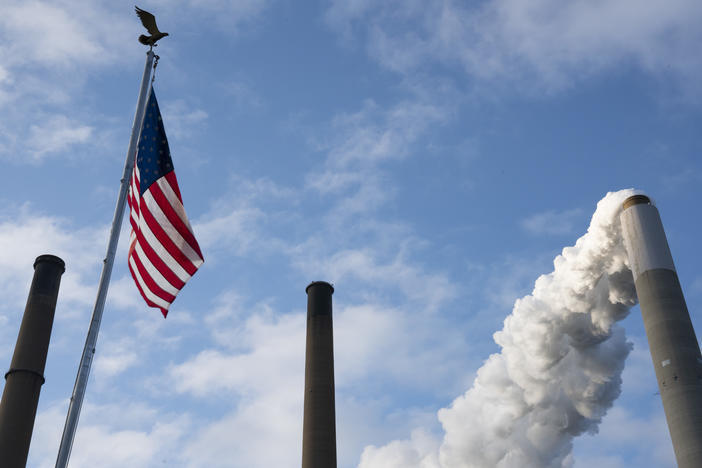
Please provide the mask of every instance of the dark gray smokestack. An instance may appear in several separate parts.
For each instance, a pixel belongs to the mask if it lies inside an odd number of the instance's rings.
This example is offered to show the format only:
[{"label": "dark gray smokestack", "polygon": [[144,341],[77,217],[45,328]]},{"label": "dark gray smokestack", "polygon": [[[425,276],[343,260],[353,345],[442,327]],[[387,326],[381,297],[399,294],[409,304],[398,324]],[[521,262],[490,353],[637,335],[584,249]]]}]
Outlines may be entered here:
[{"label": "dark gray smokestack", "polygon": [[658,211],[645,195],[634,195],[623,203],[621,218],[624,239],[630,261],[661,397],[677,461],[679,468],[702,468],[702,356],[683,295]]},{"label": "dark gray smokestack", "polygon": [[307,326],[304,405],[303,440],[302,468],[336,468],[335,397],[333,345],[332,300],[334,289],[328,282],[316,281],[307,286],[306,291],[308,297],[307,308]]},{"label": "dark gray smokestack", "polygon": [[10,368],[5,375],[6,381],[0,405],[0,463],[3,468],[24,468],[26,464],[37,407],[41,387],[45,381],[43,376],[49,344],[61,276],[65,270],[65,263],[59,258],[52,255],[42,255],[37,258],[34,264],[35,271]]}]

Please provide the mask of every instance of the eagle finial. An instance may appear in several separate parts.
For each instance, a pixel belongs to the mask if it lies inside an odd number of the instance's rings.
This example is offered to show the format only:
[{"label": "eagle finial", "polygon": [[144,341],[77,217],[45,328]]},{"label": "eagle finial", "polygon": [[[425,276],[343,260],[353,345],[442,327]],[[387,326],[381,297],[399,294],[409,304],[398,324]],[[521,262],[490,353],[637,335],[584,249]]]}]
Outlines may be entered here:
[{"label": "eagle finial", "polygon": [[141,44],[152,46],[156,45],[156,42],[162,38],[169,35],[168,33],[159,31],[154,15],[135,6],[135,10],[143,25],[151,36],[140,35],[138,39]]}]

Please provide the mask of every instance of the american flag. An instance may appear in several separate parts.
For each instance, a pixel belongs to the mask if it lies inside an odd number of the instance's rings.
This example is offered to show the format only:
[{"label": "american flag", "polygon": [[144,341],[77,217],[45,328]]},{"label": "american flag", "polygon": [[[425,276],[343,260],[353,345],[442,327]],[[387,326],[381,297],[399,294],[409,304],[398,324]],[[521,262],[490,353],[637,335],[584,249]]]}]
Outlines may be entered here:
[{"label": "american flag", "polygon": [[151,89],[137,150],[135,163],[129,188],[128,200],[130,211],[131,232],[128,259],[129,268],[139,290],[149,306],[160,308],[165,318],[171,304],[178,293],[203,262],[203,257],[185,212],[172,161],[158,105],[153,89]]}]

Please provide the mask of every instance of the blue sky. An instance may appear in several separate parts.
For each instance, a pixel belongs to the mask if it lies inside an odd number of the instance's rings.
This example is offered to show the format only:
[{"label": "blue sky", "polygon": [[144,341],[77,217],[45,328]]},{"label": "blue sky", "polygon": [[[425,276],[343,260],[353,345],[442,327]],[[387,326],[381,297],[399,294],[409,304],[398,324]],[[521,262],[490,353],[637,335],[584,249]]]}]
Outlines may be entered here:
[{"label": "blue sky", "polygon": [[[304,362],[305,285],[320,278],[334,283],[338,466],[357,467],[365,448],[412,440],[432,446],[444,436],[436,414],[469,388],[481,364],[499,349],[493,339],[517,299],[530,293],[538,276],[553,271],[553,258],[585,233],[596,204],[608,192],[633,187],[646,191],[658,204],[696,330],[702,330],[699,238],[702,230],[696,196],[702,179],[701,6],[692,0],[628,0],[559,2],[555,0],[412,1],[181,0],[138,5],[157,14],[159,27],[172,35],[161,41],[155,86],[185,204],[206,262],[177,298],[167,318],[143,305],[126,267],[125,223],[71,466],[292,467],[300,464]],[[66,263],[28,466],[52,467],[92,308],[131,126],[145,51],[136,39],[142,30],[130,3],[59,1],[4,2],[0,26],[0,124],[1,194],[0,351],[8,367],[36,256],[53,252]],[[572,455],[576,467],[675,467],[639,311],[637,306],[621,324],[634,347],[626,361],[621,394],[594,433],[576,438]]]}]

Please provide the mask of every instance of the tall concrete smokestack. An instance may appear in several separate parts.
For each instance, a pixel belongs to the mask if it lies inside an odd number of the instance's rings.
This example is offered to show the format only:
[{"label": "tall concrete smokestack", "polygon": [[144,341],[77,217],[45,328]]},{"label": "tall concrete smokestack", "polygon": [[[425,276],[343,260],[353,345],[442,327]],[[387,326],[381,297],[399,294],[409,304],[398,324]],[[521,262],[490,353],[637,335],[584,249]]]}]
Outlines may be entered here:
[{"label": "tall concrete smokestack", "polygon": [[308,297],[307,308],[307,326],[304,405],[303,438],[302,468],[336,468],[335,398],[332,313],[332,296],[334,289],[328,282],[316,281],[307,286],[306,291]]},{"label": "tall concrete smokestack", "polygon": [[621,218],[624,240],[634,277],[638,297],[660,392],[677,462],[679,468],[702,468],[702,356],[683,295],[658,211],[649,198],[643,195],[634,195],[624,200]]},{"label": "tall concrete smokestack", "polygon": [[24,468],[26,464],[41,387],[44,382],[43,374],[47,356],[61,276],[65,270],[65,264],[60,258],[52,255],[40,255],[34,263],[35,271],[18,336],[10,368],[5,375],[6,382],[0,403],[0,465],[4,468]]}]

